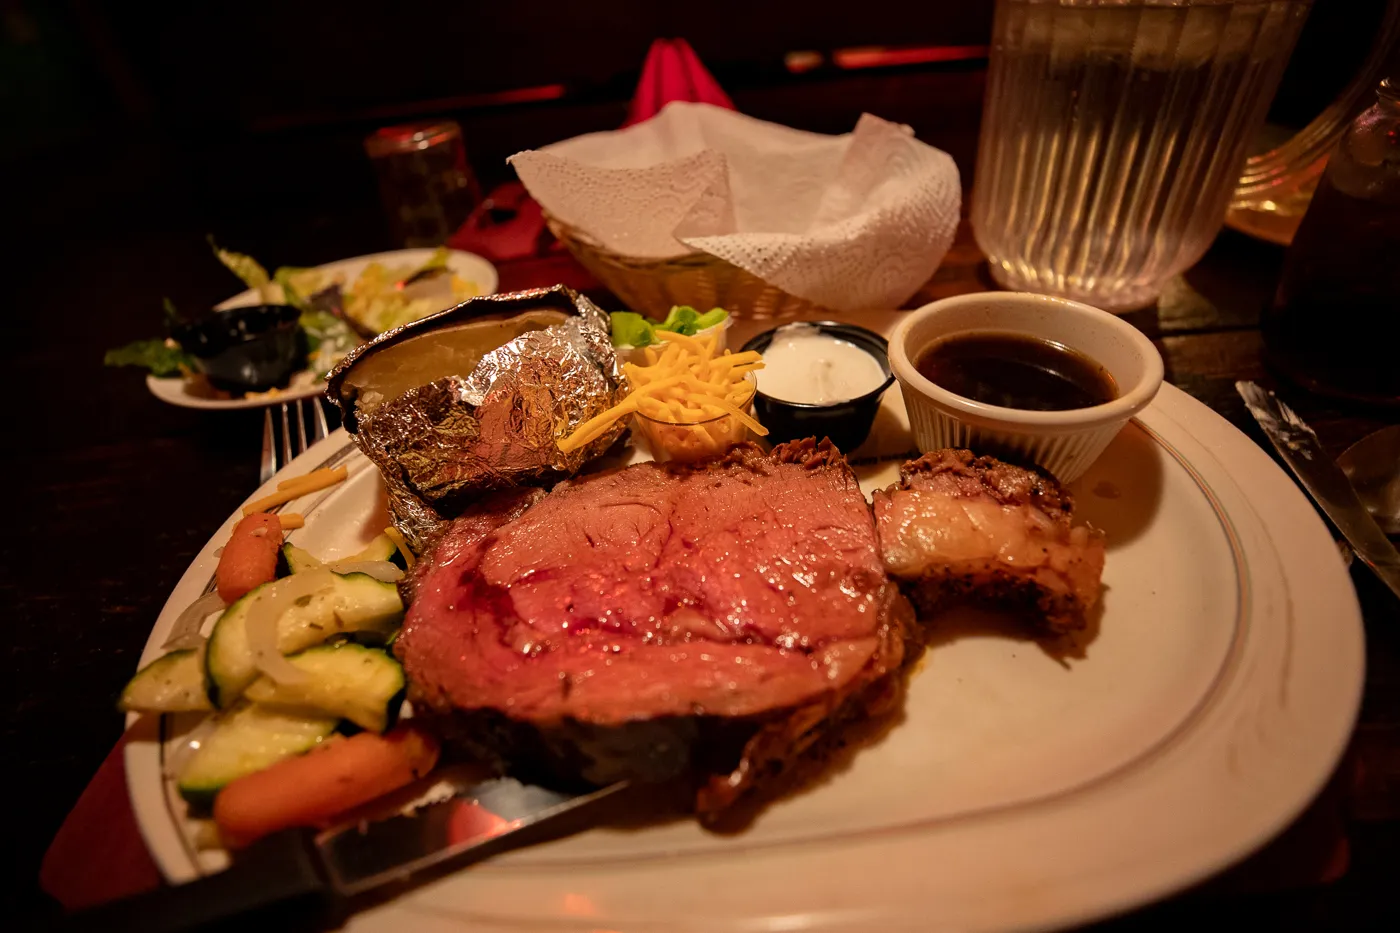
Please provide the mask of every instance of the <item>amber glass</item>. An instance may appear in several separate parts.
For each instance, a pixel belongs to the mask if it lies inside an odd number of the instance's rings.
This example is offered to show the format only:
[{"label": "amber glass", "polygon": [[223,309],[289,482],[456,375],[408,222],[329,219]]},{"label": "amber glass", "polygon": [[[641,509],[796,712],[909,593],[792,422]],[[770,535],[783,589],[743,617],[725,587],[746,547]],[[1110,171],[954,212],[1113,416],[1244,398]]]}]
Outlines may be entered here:
[{"label": "amber glass", "polygon": [[479,187],[468,164],[460,128],[453,120],[381,128],[365,139],[365,148],[375,168],[382,203],[395,241],[405,247],[440,246],[467,218],[480,199]]},{"label": "amber glass", "polygon": [[1379,404],[1400,405],[1400,85],[1386,80],[1377,92],[1375,105],[1356,118],[1342,136],[1288,252],[1277,295],[1263,322],[1267,357],[1273,367],[1292,380],[1320,393]]}]

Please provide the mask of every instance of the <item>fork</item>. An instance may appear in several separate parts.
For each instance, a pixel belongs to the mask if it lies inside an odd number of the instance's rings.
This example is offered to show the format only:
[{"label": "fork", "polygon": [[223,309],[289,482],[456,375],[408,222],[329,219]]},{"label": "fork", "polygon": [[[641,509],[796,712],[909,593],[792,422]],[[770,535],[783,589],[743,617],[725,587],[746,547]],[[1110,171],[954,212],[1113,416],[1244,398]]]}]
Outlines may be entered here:
[{"label": "fork", "polygon": [[[272,407],[265,408],[259,484],[266,482],[283,466],[290,462],[294,456],[303,453],[310,445],[323,438],[329,433],[326,415],[319,398],[314,397],[280,403],[280,433],[276,428]],[[310,444],[307,435],[307,421],[312,421]],[[308,404],[314,413],[314,417],[308,417],[306,410]],[[290,409],[295,406],[295,431]]]}]

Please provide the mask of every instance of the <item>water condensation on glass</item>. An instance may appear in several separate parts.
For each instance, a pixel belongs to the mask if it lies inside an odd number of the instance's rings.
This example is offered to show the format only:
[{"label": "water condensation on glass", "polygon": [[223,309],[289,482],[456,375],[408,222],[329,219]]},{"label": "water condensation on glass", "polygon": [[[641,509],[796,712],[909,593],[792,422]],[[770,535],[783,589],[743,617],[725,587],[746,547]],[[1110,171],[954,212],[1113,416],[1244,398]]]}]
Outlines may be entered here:
[{"label": "water condensation on glass", "polygon": [[1250,141],[1260,126],[1312,0],[998,0],[971,210],[972,229],[997,281],[1005,287],[1060,295],[1114,310],[1125,310],[1153,302],[1168,279],[1198,260],[1220,229]]}]

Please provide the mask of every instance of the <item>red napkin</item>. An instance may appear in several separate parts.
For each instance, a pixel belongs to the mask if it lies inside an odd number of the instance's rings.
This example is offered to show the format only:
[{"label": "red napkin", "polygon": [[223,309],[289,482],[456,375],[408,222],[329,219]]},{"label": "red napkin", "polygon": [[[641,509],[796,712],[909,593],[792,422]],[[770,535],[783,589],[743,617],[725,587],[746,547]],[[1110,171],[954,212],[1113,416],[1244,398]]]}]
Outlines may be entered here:
[{"label": "red napkin", "polygon": [[[448,240],[447,246],[476,253],[492,261],[510,260],[542,255],[560,246],[547,233],[539,204],[529,197],[518,182],[510,182],[497,187]],[[733,110],[733,103],[684,39],[658,39],[650,46],[624,127],[648,120],[672,101],[702,102]],[[493,220],[493,215],[514,211],[513,216],[505,220]]]},{"label": "red napkin", "polygon": [[644,121],[656,115],[668,102],[681,101],[706,103],[732,110],[736,109],[730,99],[684,39],[658,39],[653,42],[645,61],[640,79],[629,109],[629,116],[624,126],[630,126]]},{"label": "red napkin", "polygon": [[[447,241],[449,247],[475,253],[495,262],[513,260],[542,254],[558,244],[548,242],[544,236],[545,226],[540,205],[527,195],[520,182],[509,182],[496,187]],[[511,214],[508,219],[494,221],[493,216],[500,213]]]},{"label": "red napkin", "polygon": [[129,800],[124,763],[125,734],[108,755],[58,831],[44,857],[39,877],[42,889],[71,911],[153,889],[162,884],[162,878],[142,839]]}]

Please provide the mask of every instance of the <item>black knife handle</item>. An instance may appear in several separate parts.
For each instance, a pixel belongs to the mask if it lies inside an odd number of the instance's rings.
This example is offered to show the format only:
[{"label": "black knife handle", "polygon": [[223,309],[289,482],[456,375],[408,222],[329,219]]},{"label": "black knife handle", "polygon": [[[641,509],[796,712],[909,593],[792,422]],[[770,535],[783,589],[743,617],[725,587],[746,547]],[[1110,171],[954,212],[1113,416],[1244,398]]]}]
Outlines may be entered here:
[{"label": "black knife handle", "polygon": [[67,916],[57,927],[66,933],[112,933],[129,930],[144,933],[178,933],[237,930],[241,933],[271,933],[276,930],[301,931],[323,929],[338,925],[343,918],[345,904],[323,873],[311,830],[288,830],[268,837],[241,851],[230,869],[197,880],[113,902]]}]

